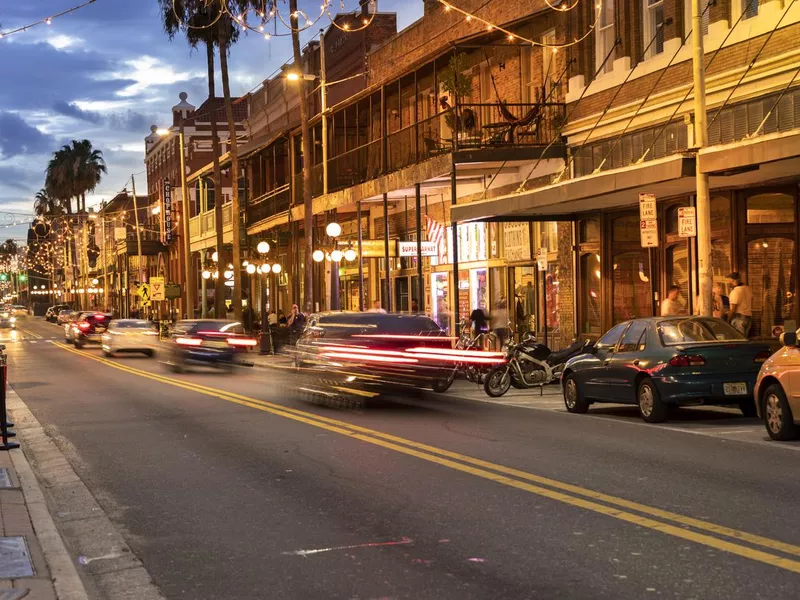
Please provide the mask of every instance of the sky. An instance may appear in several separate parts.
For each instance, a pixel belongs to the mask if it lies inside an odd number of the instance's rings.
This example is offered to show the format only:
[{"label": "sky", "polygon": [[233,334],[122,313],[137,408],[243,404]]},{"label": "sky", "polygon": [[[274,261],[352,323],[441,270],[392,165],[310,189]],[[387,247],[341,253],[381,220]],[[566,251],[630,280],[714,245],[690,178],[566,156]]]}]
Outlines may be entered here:
[{"label": "sky", "polygon": [[[0,39],[0,238],[25,238],[35,193],[43,186],[45,168],[53,152],[73,139],[88,139],[103,153],[109,171],[93,195],[87,197],[87,207],[111,198],[127,184],[131,174],[137,174],[137,192],[147,189],[144,168],[144,139],[153,124],[161,126],[171,123],[171,109],[182,90],[188,93],[190,102],[198,107],[207,96],[205,50],[192,50],[180,33],[171,42],[163,29],[157,0],[98,0],[93,4],[52,22]],[[256,87],[291,57],[290,37],[273,37],[268,41],[253,33],[241,37],[230,56],[232,94],[241,95]],[[4,32],[30,24],[79,4],[82,0],[0,0],[0,31]],[[422,16],[423,0],[377,0],[380,12],[397,12],[399,30]],[[311,15],[319,15],[320,0],[299,0],[299,8]],[[330,23],[325,16],[304,34],[306,40]],[[358,0],[345,0],[345,11],[357,9]],[[221,79],[217,76],[217,95],[222,96]],[[288,14],[288,1],[280,4]],[[340,7],[340,0],[334,0],[333,7]],[[279,33],[287,30],[279,22]]]}]

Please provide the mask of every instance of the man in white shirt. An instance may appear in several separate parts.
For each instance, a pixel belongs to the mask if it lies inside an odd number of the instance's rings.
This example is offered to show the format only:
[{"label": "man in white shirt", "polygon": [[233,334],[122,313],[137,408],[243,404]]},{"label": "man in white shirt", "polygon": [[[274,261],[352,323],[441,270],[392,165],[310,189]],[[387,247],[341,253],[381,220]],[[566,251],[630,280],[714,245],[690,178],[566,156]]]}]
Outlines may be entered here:
[{"label": "man in white shirt", "polygon": [[672,285],[669,289],[666,297],[661,305],[661,316],[665,317],[682,315],[684,311],[682,306],[678,300],[678,297],[680,293],[680,288],[676,285]]},{"label": "man in white shirt", "polygon": [[729,283],[733,288],[729,296],[730,308],[728,318],[731,325],[742,333],[745,337],[749,337],[749,334],[752,323],[752,289],[744,283],[738,271],[728,274]]}]

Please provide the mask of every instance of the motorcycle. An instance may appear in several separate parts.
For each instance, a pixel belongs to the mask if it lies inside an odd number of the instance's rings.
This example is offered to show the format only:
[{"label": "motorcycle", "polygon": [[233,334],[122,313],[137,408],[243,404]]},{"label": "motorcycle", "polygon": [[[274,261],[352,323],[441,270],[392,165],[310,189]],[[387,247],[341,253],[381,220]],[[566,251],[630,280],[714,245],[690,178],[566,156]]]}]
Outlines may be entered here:
[{"label": "motorcycle", "polygon": [[569,359],[580,354],[587,352],[592,343],[591,341],[576,341],[569,346],[561,350],[553,352],[545,345],[537,342],[534,336],[528,335],[520,344],[509,343],[506,358],[506,362],[491,369],[485,378],[484,389],[489,397],[499,397],[505,394],[512,385],[518,389],[540,388],[559,379],[566,363]]},{"label": "motorcycle", "polygon": [[[489,370],[486,366],[467,363],[457,363],[449,373],[447,377],[435,380],[432,385],[433,392],[444,393],[449,389],[459,374],[463,375],[468,381],[479,385],[484,384]],[[456,350],[483,350],[487,342],[490,346],[494,346],[496,338],[493,333],[479,333],[475,336],[471,331],[466,321],[462,319],[459,324],[460,336],[455,346]]]}]

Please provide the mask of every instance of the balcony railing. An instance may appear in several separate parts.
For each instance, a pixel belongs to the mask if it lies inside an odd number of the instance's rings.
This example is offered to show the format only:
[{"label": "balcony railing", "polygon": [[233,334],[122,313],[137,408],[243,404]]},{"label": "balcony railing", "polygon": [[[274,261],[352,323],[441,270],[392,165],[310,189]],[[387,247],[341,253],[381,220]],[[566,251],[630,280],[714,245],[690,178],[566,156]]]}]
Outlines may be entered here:
[{"label": "balcony railing", "polygon": [[247,225],[250,226],[274,215],[287,211],[290,207],[291,202],[290,187],[288,183],[282,186],[257,198],[247,209]]},{"label": "balcony railing", "polygon": [[[190,239],[194,241],[199,238],[203,238],[216,233],[215,222],[215,210],[211,209],[190,219]],[[222,209],[223,231],[232,229],[232,220],[231,203],[223,205]]]}]

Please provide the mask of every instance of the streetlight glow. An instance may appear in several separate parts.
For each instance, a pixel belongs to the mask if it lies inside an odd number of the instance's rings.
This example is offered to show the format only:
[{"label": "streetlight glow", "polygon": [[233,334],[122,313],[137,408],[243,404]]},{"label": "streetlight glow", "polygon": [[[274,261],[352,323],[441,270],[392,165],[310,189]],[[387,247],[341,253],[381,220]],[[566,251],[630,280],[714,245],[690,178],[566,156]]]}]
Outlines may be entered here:
[{"label": "streetlight glow", "polygon": [[257,250],[259,253],[264,254],[268,253],[270,249],[270,244],[266,241],[260,241],[257,246]]},{"label": "streetlight glow", "polygon": [[323,261],[325,257],[325,256],[322,250],[315,250],[312,255],[313,260],[318,263]]},{"label": "streetlight glow", "polygon": [[207,280],[211,278],[211,272],[207,270],[202,271],[202,275],[203,279]]},{"label": "streetlight glow", "polygon": [[280,264],[277,263],[272,265],[272,272],[276,274],[278,274],[281,272],[282,268]]},{"label": "streetlight glow", "polygon": [[338,250],[333,250],[330,255],[333,262],[337,262],[337,263],[341,261],[343,257],[343,254],[340,250],[336,249]]},{"label": "streetlight glow", "polygon": [[155,133],[160,136],[163,137],[170,135],[171,133],[170,129],[164,128],[158,128]]},{"label": "streetlight glow", "polygon": [[354,249],[350,248],[349,248],[344,252],[344,256],[345,260],[349,261],[353,261],[357,258],[357,253]]},{"label": "streetlight glow", "polygon": [[254,264],[251,263],[247,265],[246,269],[247,273],[251,275],[255,273],[256,272],[256,268]]},{"label": "streetlight glow", "polygon": [[332,222],[327,225],[326,230],[326,234],[330,237],[334,238],[338,238],[342,233],[342,229],[340,225],[336,222]]},{"label": "streetlight glow", "polygon": [[293,72],[288,72],[286,76],[287,80],[292,81],[299,81],[300,77],[299,73]]}]

